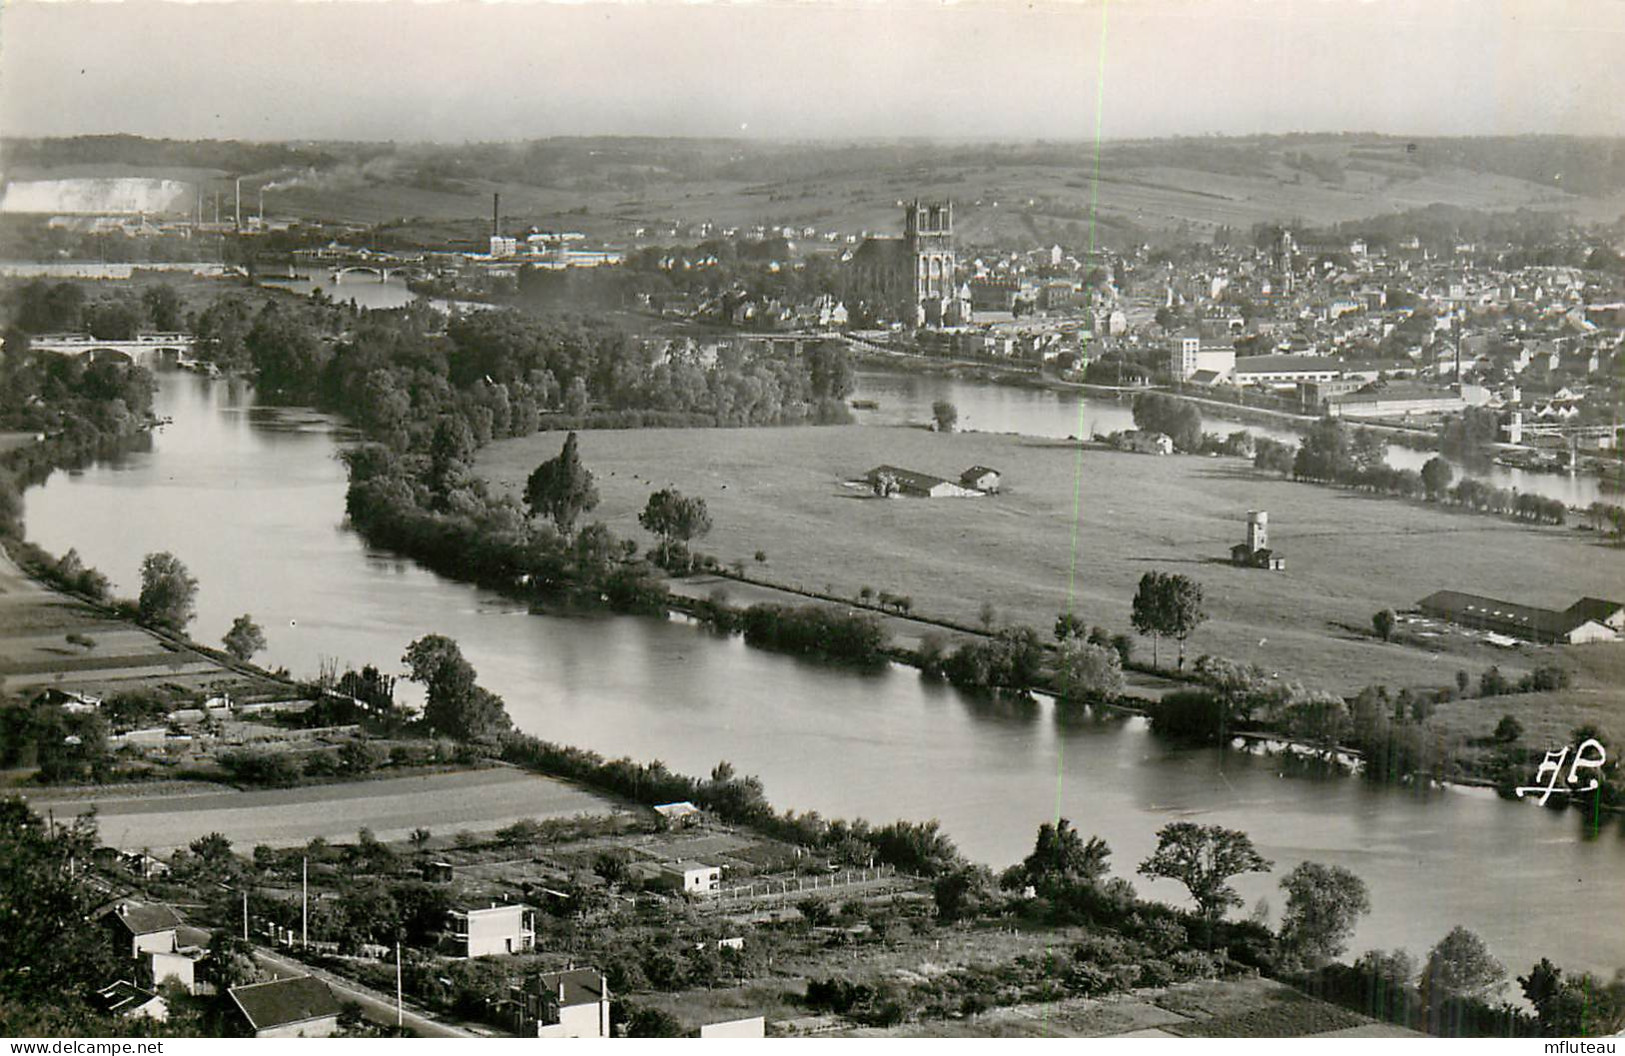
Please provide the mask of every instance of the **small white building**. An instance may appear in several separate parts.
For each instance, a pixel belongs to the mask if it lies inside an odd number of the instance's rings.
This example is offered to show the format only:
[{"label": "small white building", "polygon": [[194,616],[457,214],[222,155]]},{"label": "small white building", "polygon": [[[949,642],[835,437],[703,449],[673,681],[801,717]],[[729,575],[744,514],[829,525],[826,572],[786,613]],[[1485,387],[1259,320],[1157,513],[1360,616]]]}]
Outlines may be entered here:
[{"label": "small white building", "polygon": [[721,889],[721,867],[689,860],[659,864],[656,883],[663,887],[678,891],[686,895],[711,896]]},{"label": "small white building", "polygon": [[494,904],[485,908],[454,909],[448,912],[448,939],[455,955],[468,958],[529,952],[535,945],[535,908],[524,904]]}]

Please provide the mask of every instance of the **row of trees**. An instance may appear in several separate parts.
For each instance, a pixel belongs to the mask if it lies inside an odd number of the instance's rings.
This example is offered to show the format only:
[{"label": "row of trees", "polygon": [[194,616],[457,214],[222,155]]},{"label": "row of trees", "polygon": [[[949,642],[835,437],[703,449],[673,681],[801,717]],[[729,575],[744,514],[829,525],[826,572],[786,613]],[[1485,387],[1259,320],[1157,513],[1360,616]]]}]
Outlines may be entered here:
[{"label": "row of trees", "polygon": [[146,286],[138,296],[122,293],[91,300],[86,297],[84,286],[78,283],[35,278],[13,287],[7,298],[10,317],[15,327],[30,334],[84,331],[100,339],[119,340],[132,338],[145,329],[169,332],[183,330],[186,323],[183,303],[173,287],[160,283]]},{"label": "row of trees", "polygon": [[437,419],[449,415],[463,419],[478,446],[496,438],[534,432],[547,412],[582,418],[592,412],[678,414],[695,424],[752,425],[847,420],[844,398],[853,383],[844,345],[828,341],[796,359],[725,345],[709,363],[692,343],[639,341],[610,326],[569,317],[537,318],[510,311],[477,312],[454,320],[441,334],[433,317],[413,308],[351,316],[343,307],[271,301],[256,311],[237,295],[225,295],[196,316],[197,354],[226,368],[251,370],[262,392],[281,399],[311,403],[349,415],[373,438],[400,450],[425,450]]},{"label": "row of trees", "polygon": [[[1374,430],[1363,427],[1352,429],[1338,419],[1323,418],[1311,428],[1297,448],[1269,438],[1256,439],[1252,461],[1258,470],[1289,475],[1299,480],[1342,485],[1376,493],[1451,504],[1476,512],[1503,514],[1536,523],[1563,525],[1569,511],[1562,501],[1494,486],[1467,476],[1453,484],[1455,468],[1440,455],[1429,459],[1420,471],[1394,468],[1385,462],[1386,441]],[[1607,518],[1606,509],[1598,510],[1598,518]],[[1620,530],[1625,530],[1625,515],[1620,516]]]}]

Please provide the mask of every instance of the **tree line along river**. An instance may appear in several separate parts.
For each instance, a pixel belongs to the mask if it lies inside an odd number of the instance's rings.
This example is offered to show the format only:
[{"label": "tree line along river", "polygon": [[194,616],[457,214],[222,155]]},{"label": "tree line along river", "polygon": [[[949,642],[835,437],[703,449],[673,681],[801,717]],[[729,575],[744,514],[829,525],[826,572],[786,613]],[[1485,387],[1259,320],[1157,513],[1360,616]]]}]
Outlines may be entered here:
[{"label": "tree line along river", "polygon": [[[1187,818],[1246,830],[1276,866],[1274,875],[1245,877],[1238,886],[1249,902],[1285,903],[1273,880],[1304,858],[1347,866],[1369,883],[1374,905],[1353,946],[1426,950],[1456,922],[1472,927],[1517,972],[1546,955],[1563,966],[1610,973],[1625,963],[1625,929],[1616,924],[1625,899],[1625,829],[1616,824],[1588,837],[1577,815],[1501,801],[1485,790],[1379,788],[1345,777],[1290,776],[1275,759],[1179,747],[1151,736],[1142,720],[1072,715],[987,701],[894,667],[867,674],[758,651],[678,619],[609,615],[531,616],[522,605],[368,548],[344,524],[343,426],[317,412],[260,407],[241,382],[161,373],[155,413],[173,421],[155,434],[151,447],[74,472],[60,472],[26,495],[28,535],[56,554],[74,546],[127,597],[137,593],[139,560],[149,551],[172,550],[201,582],[194,638],[216,641],[239,613],[252,612],[270,643],[260,662],[312,675],[324,659],[396,670],[405,645],[426,632],[452,636],[526,733],[702,774],[722,759],[761,777],[775,806],[878,821],[937,818],[967,855],[1000,867],[1028,853],[1037,825],[1060,815],[1110,842],[1114,871],[1151,896],[1177,901],[1182,888],[1133,876],[1163,823]],[[877,419],[925,418],[933,398],[952,398],[967,426],[994,430],[1013,421],[1048,436],[1122,428],[1126,405],[940,379],[864,374],[858,395],[880,401]]]}]

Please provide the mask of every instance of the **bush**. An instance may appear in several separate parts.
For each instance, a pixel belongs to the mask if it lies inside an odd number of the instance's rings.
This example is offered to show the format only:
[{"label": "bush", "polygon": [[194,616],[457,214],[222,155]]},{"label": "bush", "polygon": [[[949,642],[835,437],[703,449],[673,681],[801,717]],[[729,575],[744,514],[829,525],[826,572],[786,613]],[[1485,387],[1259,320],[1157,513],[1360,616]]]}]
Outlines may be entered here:
[{"label": "bush", "polygon": [[807,655],[872,664],[882,661],[889,636],[876,617],[867,613],[844,613],[826,606],[813,605],[793,607],[759,603],[750,607],[740,616],[746,642],[751,645]]},{"label": "bush", "polygon": [[220,753],[217,760],[235,782],[244,785],[270,787],[287,787],[297,784],[306,771],[299,759],[289,753],[249,749],[238,749]]}]

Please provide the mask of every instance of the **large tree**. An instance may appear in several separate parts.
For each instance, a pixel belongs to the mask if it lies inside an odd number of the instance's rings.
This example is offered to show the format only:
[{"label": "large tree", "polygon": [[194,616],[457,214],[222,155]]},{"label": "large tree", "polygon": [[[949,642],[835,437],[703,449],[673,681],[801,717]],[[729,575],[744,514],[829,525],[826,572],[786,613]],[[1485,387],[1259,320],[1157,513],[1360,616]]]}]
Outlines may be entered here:
[{"label": "large tree", "polygon": [[1060,697],[1067,700],[1099,700],[1110,702],[1121,694],[1124,684],[1119,653],[1113,648],[1094,644],[1077,637],[1068,637],[1058,645],[1055,662],[1055,681]]},{"label": "large tree", "polygon": [[1071,890],[1079,885],[1095,885],[1105,880],[1109,872],[1110,849],[1106,842],[1097,836],[1091,836],[1086,840],[1074,829],[1068,819],[1060,818],[1054,823],[1044,822],[1039,829],[1033,850],[1018,868],[1021,880],[1031,885],[1040,893],[1051,897]]},{"label": "large tree", "polygon": [[1493,998],[1504,988],[1507,972],[1503,964],[1495,958],[1481,938],[1463,926],[1457,925],[1430,951],[1421,979],[1421,987],[1431,1002],[1439,998],[1462,997],[1488,1000]]},{"label": "large tree", "polygon": [[148,319],[155,330],[165,332],[181,331],[184,327],[183,303],[174,288],[163,282],[146,288],[141,295],[142,304]]},{"label": "large tree", "polygon": [[422,718],[433,732],[461,740],[474,740],[488,737],[507,729],[511,724],[502,699],[477,685],[475,669],[463,656],[457,643],[448,637],[432,634],[413,641],[401,659],[408,668],[410,680],[426,686],[426,702]]},{"label": "large tree", "polygon": [[1191,822],[1174,822],[1159,829],[1157,849],[1137,867],[1139,873],[1147,877],[1173,879],[1185,886],[1208,927],[1209,934],[1228,909],[1241,905],[1243,900],[1229,882],[1235,876],[1253,872],[1268,872],[1273,864],[1260,855],[1246,833],[1213,825],[1202,825]]},{"label": "large tree", "polygon": [[663,544],[669,544],[675,541],[685,543],[710,531],[712,522],[704,499],[686,497],[674,489],[668,488],[652,493],[638,519],[641,526],[661,537]]},{"label": "large tree", "polygon": [[1185,643],[1189,636],[1207,617],[1203,607],[1203,592],[1201,584],[1181,574],[1152,571],[1142,576],[1132,603],[1131,624],[1139,633],[1152,636],[1154,649],[1153,664],[1157,664],[1156,645],[1161,635],[1175,637],[1179,643],[1179,667],[1183,667]]},{"label": "large tree", "polygon": [[58,1004],[80,1008],[79,996],[115,977],[118,966],[101,930],[86,922],[105,895],[82,881],[89,855],[98,842],[93,821],[83,817],[68,825],[49,825],[18,797],[12,796],[0,800],[0,889],[0,1018],[8,1018],[24,1006]]},{"label": "large tree", "polygon": [[1428,459],[1421,469],[1420,474],[1427,497],[1431,501],[1438,501],[1446,495],[1452,482],[1455,472],[1453,466],[1443,458],[1437,455]]},{"label": "large tree", "polygon": [[1359,877],[1345,868],[1304,861],[1280,880],[1280,886],[1288,892],[1288,899],[1280,930],[1281,942],[1286,951],[1310,968],[1317,968],[1342,954],[1360,916],[1371,911],[1368,889]]},{"label": "large tree", "polygon": [[181,562],[170,552],[158,552],[146,555],[141,566],[141,589],[138,600],[138,620],[145,624],[179,633],[195,616],[195,599],[198,584]]},{"label": "large tree", "polygon": [[527,481],[524,498],[531,516],[547,516],[564,535],[570,535],[579,517],[597,506],[599,499],[592,473],[581,464],[577,448],[577,434],[573,431],[568,434],[559,455],[539,465]]},{"label": "large tree", "polygon": [[255,622],[250,614],[246,613],[235,619],[231,627],[222,639],[227,651],[237,660],[247,662],[255,653],[265,650],[267,643],[262,628]]}]

